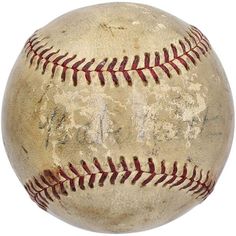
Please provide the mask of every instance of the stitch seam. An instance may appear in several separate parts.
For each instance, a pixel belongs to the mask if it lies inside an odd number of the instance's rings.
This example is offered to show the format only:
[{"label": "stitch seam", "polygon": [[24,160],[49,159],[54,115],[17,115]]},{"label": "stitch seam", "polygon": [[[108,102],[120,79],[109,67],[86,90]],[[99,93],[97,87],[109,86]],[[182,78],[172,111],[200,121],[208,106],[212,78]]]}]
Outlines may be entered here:
[{"label": "stitch seam", "polygon": [[[179,40],[177,45],[171,43],[170,48],[163,48],[163,52],[154,52],[154,61],[151,65],[151,54],[147,52],[144,55],[143,66],[139,66],[141,62],[139,55],[134,55],[132,59],[125,55],[119,64],[117,58],[113,58],[109,64],[107,57],[97,63],[94,57],[90,61],[85,58],[77,59],[77,54],[70,56],[68,52],[64,54],[60,54],[60,49],[54,51],[54,46],[47,46],[48,42],[43,44],[43,41],[48,40],[47,36],[41,39],[38,35],[38,31],[29,38],[25,45],[25,49],[26,57],[29,58],[30,66],[36,61],[36,69],[41,69],[43,75],[50,64],[52,64],[51,77],[55,77],[56,68],[62,68],[60,75],[62,83],[66,80],[66,75],[68,70],[72,71],[72,76],[73,85],[77,87],[78,81],[78,72],[84,72],[84,77],[88,84],[92,83],[91,73],[96,72],[101,85],[103,87],[106,83],[104,72],[109,72],[112,80],[115,86],[119,86],[120,80],[118,72],[122,74],[128,85],[132,86],[133,82],[129,72],[136,71],[142,82],[146,85],[148,84],[148,74],[158,85],[160,82],[160,71],[169,78],[171,78],[175,72],[179,76],[184,68],[186,71],[190,70],[190,64],[197,65],[197,60],[201,61],[202,55],[206,57],[211,48],[208,39],[195,27],[192,25],[187,33],[188,37]],[[131,60],[131,67],[127,69],[127,63]],[[91,66],[95,66],[95,69],[91,69]],[[177,49],[182,48],[182,52]],[[72,66],[68,65],[73,62]],[[115,69],[116,66],[119,69]]]},{"label": "stitch seam", "polygon": [[[182,170],[182,174],[178,174],[179,171],[178,162],[174,162],[172,168],[172,172],[168,173],[165,161],[161,161],[160,167],[160,172],[157,171],[157,167],[151,158],[149,158],[147,164],[149,170],[142,170],[143,167],[137,156],[133,157],[134,170],[131,169],[123,156],[121,156],[119,165],[114,163],[111,157],[108,157],[107,164],[110,170],[105,170],[97,158],[94,158],[91,168],[83,159],[80,163],[84,173],[80,173],[76,167],[71,163],[69,163],[67,173],[61,167],[57,167],[58,175],[57,177],[51,170],[44,170],[43,174],[39,174],[39,178],[33,177],[32,180],[28,180],[24,186],[33,201],[37,203],[38,206],[46,211],[50,203],[56,200],[60,200],[62,195],[67,196],[69,193],[65,186],[68,182],[68,187],[72,192],[76,192],[78,189],[83,190],[87,188],[93,188],[98,177],[98,186],[103,188],[105,181],[109,181],[111,185],[117,184],[118,175],[121,175],[119,182],[121,184],[126,184],[129,178],[131,185],[139,184],[140,187],[144,187],[151,183],[155,177],[157,179],[153,184],[153,186],[169,187],[169,189],[179,187],[179,191],[185,190],[197,199],[205,200],[213,190],[215,182],[210,176],[209,170],[203,179],[203,169],[198,170],[198,166],[194,166],[191,177],[188,176],[189,170],[185,163]],[[143,179],[143,174],[149,175]],[[196,180],[197,173],[199,173],[199,178]]]}]

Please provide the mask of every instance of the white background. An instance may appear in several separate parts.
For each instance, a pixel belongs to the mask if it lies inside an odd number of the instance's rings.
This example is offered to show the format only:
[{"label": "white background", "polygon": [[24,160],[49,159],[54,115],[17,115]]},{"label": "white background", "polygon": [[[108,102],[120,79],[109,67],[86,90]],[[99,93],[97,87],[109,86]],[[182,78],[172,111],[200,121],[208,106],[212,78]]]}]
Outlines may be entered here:
[{"label": "white background", "polygon": [[[14,63],[27,38],[36,30],[63,13],[78,8],[89,5],[101,3],[106,1],[54,0],[56,1],[45,0],[35,1],[19,0],[0,1],[0,94],[1,104],[7,78]],[[166,1],[156,0],[136,1],[134,2],[149,4],[171,13],[201,29],[207,36],[221,60],[227,74],[235,101],[236,89],[236,29],[235,25],[236,19],[236,4],[234,0],[221,1],[205,0],[172,0]],[[82,230],[69,225],[59,220],[38,208],[29,198],[27,194],[15,175],[10,165],[1,141],[0,148],[0,235],[22,235],[27,236],[32,235],[36,236],[45,234],[73,236],[76,235],[95,235],[95,233]],[[197,235],[236,235],[236,166],[235,156],[236,152],[234,144],[228,161],[213,193],[205,202],[178,219],[170,223],[159,228],[135,234],[140,235],[162,235],[160,236],[179,235],[183,236],[188,235],[194,236]]]}]

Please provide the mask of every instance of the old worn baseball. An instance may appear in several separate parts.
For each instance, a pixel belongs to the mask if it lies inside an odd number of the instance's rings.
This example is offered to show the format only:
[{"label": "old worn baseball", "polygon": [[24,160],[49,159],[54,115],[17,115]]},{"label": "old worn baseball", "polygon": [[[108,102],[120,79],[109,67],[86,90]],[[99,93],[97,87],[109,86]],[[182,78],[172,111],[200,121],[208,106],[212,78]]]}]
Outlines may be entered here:
[{"label": "old worn baseball", "polygon": [[5,93],[2,117],[3,138],[8,156],[17,175],[32,199],[41,208],[69,223],[82,228],[100,232],[130,232],[143,230],[162,225],[178,217],[207,198],[212,191],[228,156],[232,140],[234,123],[233,107],[230,89],[224,70],[205,36],[196,28],[167,13],[152,7],[133,3],[111,3],[78,9],[62,16],[35,32],[26,43],[11,73]]}]

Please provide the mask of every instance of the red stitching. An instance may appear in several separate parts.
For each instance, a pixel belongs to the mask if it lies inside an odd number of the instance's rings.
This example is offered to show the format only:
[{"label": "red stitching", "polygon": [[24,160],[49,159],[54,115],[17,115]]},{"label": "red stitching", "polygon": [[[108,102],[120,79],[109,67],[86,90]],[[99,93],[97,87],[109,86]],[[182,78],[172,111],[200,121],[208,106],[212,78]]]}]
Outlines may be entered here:
[{"label": "red stitching", "polygon": [[[97,182],[100,187],[104,186],[105,181],[109,180],[110,184],[114,185],[118,183],[117,178],[120,184],[124,184],[130,180],[129,183],[134,184],[140,183],[140,187],[144,187],[151,183],[155,177],[158,180],[152,184],[155,186],[162,184],[161,187],[169,187],[171,189],[180,186],[179,191],[184,190],[190,193],[198,199],[206,199],[213,190],[216,182],[210,178],[210,172],[208,171],[204,180],[203,179],[203,169],[198,170],[198,166],[194,166],[192,176],[188,177],[189,170],[186,163],[183,167],[182,174],[179,174],[178,162],[174,162],[171,168],[168,169],[164,159],[159,165],[155,164],[152,158],[149,158],[147,162],[148,170],[144,170],[145,164],[141,163],[137,156],[133,157],[133,162],[128,165],[128,164],[122,155],[119,163],[114,163],[111,157],[108,157],[107,162],[103,167],[96,157],[94,158],[93,163],[90,167],[85,161],[81,160],[81,166],[84,173],[79,173],[78,168],[71,163],[68,163],[68,167],[65,172],[60,166],[55,171],[49,170],[43,171],[43,174],[39,175],[39,178],[33,177],[32,180],[28,180],[24,186],[33,201],[34,201],[43,209],[46,211],[51,202],[62,199],[60,195],[67,196],[69,191],[66,187],[65,183],[69,183],[69,190],[76,192],[78,187],[82,190],[86,190],[86,187],[93,188]],[[105,171],[108,165],[109,170]],[[198,174],[199,178],[195,179]],[[185,182],[189,182],[188,183],[184,185]]]},{"label": "red stitching", "polygon": [[[162,52],[154,52],[155,57],[153,63],[151,60],[151,55],[148,51],[144,53],[143,65],[141,65],[140,56],[136,55],[131,59],[125,55],[119,64],[117,58],[112,58],[111,62],[108,64],[109,58],[106,57],[98,63],[94,57],[90,60],[83,58],[76,61],[77,55],[70,56],[68,52],[64,54],[59,54],[60,50],[53,51],[53,46],[47,48],[47,43],[43,43],[47,38],[40,39],[38,31],[32,35],[25,44],[25,52],[27,57],[29,57],[29,62],[31,66],[36,59],[36,69],[42,66],[42,73],[44,74],[50,63],[52,63],[51,74],[54,78],[57,67],[61,67],[62,71],[60,75],[62,83],[66,80],[66,74],[69,69],[73,71],[72,77],[73,85],[77,87],[78,81],[78,72],[83,72],[86,80],[89,85],[92,81],[91,73],[96,72],[101,85],[104,86],[106,82],[104,75],[104,72],[109,72],[115,86],[119,86],[120,80],[118,73],[122,74],[128,85],[132,86],[133,82],[129,72],[136,71],[142,82],[146,85],[148,84],[148,74],[158,85],[160,82],[160,72],[158,68],[170,79],[175,72],[179,76],[184,68],[187,72],[190,68],[190,64],[196,65],[196,58],[200,61],[202,55],[206,56],[211,47],[206,37],[195,27],[191,26],[187,33],[187,37],[179,40],[177,44],[171,43],[169,48],[164,47]],[[128,62],[131,60],[131,67],[128,68]],[[58,54],[56,58],[52,59],[50,58]],[[70,63],[74,61],[75,61],[71,67]],[[91,67],[95,65],[95,70]],[[180,47],[183,51],[179,50]]]}]

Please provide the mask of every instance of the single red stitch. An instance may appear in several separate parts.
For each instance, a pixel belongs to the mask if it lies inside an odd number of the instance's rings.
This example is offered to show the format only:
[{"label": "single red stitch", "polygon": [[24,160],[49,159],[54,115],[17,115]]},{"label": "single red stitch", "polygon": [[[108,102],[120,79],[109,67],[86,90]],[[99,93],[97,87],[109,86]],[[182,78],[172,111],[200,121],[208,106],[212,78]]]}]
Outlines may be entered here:
[{"label": "single red stitch", "polygon": [[95,71],[100,72],[107,62],[108,60],[108,58],[106,58],[102,61],[101,61],[95,69]]},{"label": "single red stitch", "polygon": [[44,54],[45,56],[45,53],[53,49],[53,46],[52,46],[48,48],[46,48],[39,53],[39,58],[41,58],[41,60],[45,58],[42,58]]},{"label": "single red stitch", "polygon": [[84,176],[80,176],[79,179],[79,187],[82,189],[80,190],[85,190],[84,181]]},{"label": "single red stitch", "polygon": [[110,63],[107,69],[109,72],[113,72],[114,70],[115,65],[116,67],[117,62],[117,58],[113,58],[112,62]]},{"label": "single red stitch", "polygon": [[[183,66],[184,66],[187,71],[190,69],[186,61],[182,58],[178,58],[178,59]],[[193,56],[190,55],[189,52],[186,52],[185,55],[190,59],[192,63],[196,66],[196,61],[193,57]]]},{"label": "single red stitch", "polygon": [[132,80],[129,74],[128,75],[128,71],[123,71],[123,74],[125,78],[128,83],[129,86],[132,86]]},{"label": "single red stitch", "polygon": [[30,60],[30,65],[32,65],[34,60],[36,57],[36,55],[33,55]]},{"label": "single red stitch", "polygon": [[108,172],[103,172],[99,180],[99,185],[100,187],[104,186],[104,183],[107,178],[108,174]]},{"label": "single red stitch", "polygon": [[66,77],[66,73],[67,69],[68,69],[67,64],[74,60],[77,56],[78,55],[75,55],[71,57],[66,59],[62,64],[63,70],[61,76],[61,81],[64,82]]},{"label": "single red stitch", "polygon": [[160,67],[168,77],[169,78],[171,78],[171,74],[169,69],[163,64],[161,64]]},{"label": "single red stitch", "polygon": [[74,69],[72,77],[74,87],[75,86],[77,86],[78,77],[76,69],[75,71]]},{"label": "single red stitch", "polygon": [[159,66],[160,64],[160,56],[159,52],[155,52],[155,66]]},{"label": "single red stitch", "polygon": [[151,173],[155,173],[155,166],[153,162],[153,159],[152,158],[148,158],[149,172]]},{"label": "single red stitch", "polygon": [[128,179],[132,172],[130,171],[126,171],[120,181],[121,184],[126,183],[124,182]]},{"label": "single red stitch", "polygon": [[124,171],[128,171],[129,169],[124,157],[125,156],[120,156],[120,162],[122,166]]},{"label": "single red stitch", "polygon": [[78,177],[80,177],[80,175],[76,168],[72,165],[74,164],[69,163],[69,167],[73,174],[74,174]]},{"label": "single red stitch", "polygon": [[126,56],[124,56],[119,68],[119,71],[123,71],[121,72],[125,71],[125,67],[126,67],[128,61],[128,57]]},{"label": "single red stitch", "polygon": [[111,158],[112,157],[109,157],[107,158],[110,169],[112,173],[115,172],[116,172],[115,164],[113,162]]},{"label": "single red stitch", "polygon": [[87,81],[88,84],[91,84],[91,79],[90,72],[88,71],[85,72],[85,77]]},{"label": "single red stitch", "polygon": [[84,58],[74,63],[71,68],[75,71],[78,71],[78,67],[83,63],[84,63],[86,59]]},{"label": "single red stitch", "polygon": [[137,173],[134,177],[131,182],[133,185],[140,179],[143,173],[143,171],[141,171],[137,172]]},{"label": "single red stitch", "polygon": [[139,161],[137,156],[134,156],[133,159],[135,167],[135,169],[139,172],[141,172],[141,165]]},{"label": "single red stitch", "polygon": [[48,43],[44,43],[46,44],[40,45],[35,49],[34,48],[34,52],[38,55],[40,54],[37,54],[40,49],[44,48],[47,44]]},{"label": "single red stitch", "polygon": [[172,51],[175,59],[178,58],[178,52],[176,46],[173,44],[171,44]]},{"label": "single red stitch", "polygon": [[81,164],[83,168],[87,173],[89,175],[91,175],[91,172],[87,165],[87,163],[83,160],[82,159]]},{"label": "single red stitch", "polygon": [[58,65],[60,64],[58,64],[59,62],[59,61],[66,57],[68,54],[68,52],[63,55],[60,55],[53,60],[53,64]]},{"label": "single red stitch", "polygon": [[186,47],[182,40],[179,40],[179,43],[183,51],[183,53],[186,53]]},{"label": "single red stitch", "polygon": [[144,61],[144,66],[145,68],[149,68],[150,66],[150,53],[145,53],[144,56],[145,56]]},{"label": "single red stitch", "polygon": [[70,182],[70,187],[73,192],[77,191],[76,190],[75,184],[73,179],[71,180],[70,180],[69,184]]},{"label": "single red stitch", "polygon": [[156,175],[156,173],[151,173],[148,178],[141,183],[141,184],[142,187],[146,186],[150,181],[151,183],[151,181]]},{"label": "single red stitch", "polygon": [[158,85],[160,83],[158,75],[156,73],[153,68],[149,68],[149,70],[153,78]]},{"label": "single red stitch", "polygon": [[135,55],[134,58],[133,63],[131,67],[132,70],[136,70],[138,66],[140,58],[138,55]]},{"label": "single red stitch", "polygon": [[155,183],[154,185],[156,186],[161,183],[166,179],[168,175],[167,174],[163,174],[162,178],[161,176],[160,179],[156,182]]},{"label": "single red stitch", "polygon": [[178,75],[180,75],[181,71],[179,67],[172,61],[169,62],[169,63],[175,70]]},{"label": "single red stitch", "polygon": [[64,179],[69,180],[70,180],[70,177],[61,169],[63,168],[58,167],[59,171],[59,173]]},{"label": "single red stitch", "polygon": [[112,72],[111,73],[112,79],[115,85],[115,86],[119,86],[119,83],[114,71]]},{"label": "single red stitch", "polygon": [[94,188],[94,184],[96,176],[96,174],[91,174],[89,180],[88,185],[90,188]]},{"label": "single red stitch", "polygon": [[104,86],[105,84],[105,79],[103,75],[103,72],[101,71],[98,72],[98,77],[100,81],[101,86]]},{"label": "single red stitch", "polygon": [[94,158],[93,162],[95,166],[99,171],[99,173],[103,173],[104,172],[98,160],[96,159],[98,158]]},{"label": "single red stitch", "polygon": [[201,61],[201,59],[200,55],[197,51],[193,49],[192,52],[195,54],[199,61]]},{"label": "single red stitch", "polygon": [[164,159],[161,163],[161,174],[165,174],[166,172],[165,162]]},{"label": "single red stitch", "polygon": [[144,74],[142,70],[138,69],[137,71],[139,76],[144,83],[147,84],[148,82],[145,75]]},{"label": "single red stitch", "polygon": [[170,59],[169,58],[169,53],[167,49],[165,48],[163,48],[164,55],[164,59],[165,63],[169,63]]},{"label": "single red stitch", "polygon": [[93,63],[94,65],[95,59],[94,57],[90,62],[86,63],[82,68],[82,71],[86,72],[90,72],[89,69],[92,65]]},{"label": "single red stitch", "polygon": [[108,157],[108,162],[110,169],[112,173],[112,175],[110,179],[110,182],[111,184],[115,184],[115,181],[118,175],[118,173],[116,169],[115,165],[112,160],[111,157]]}]

